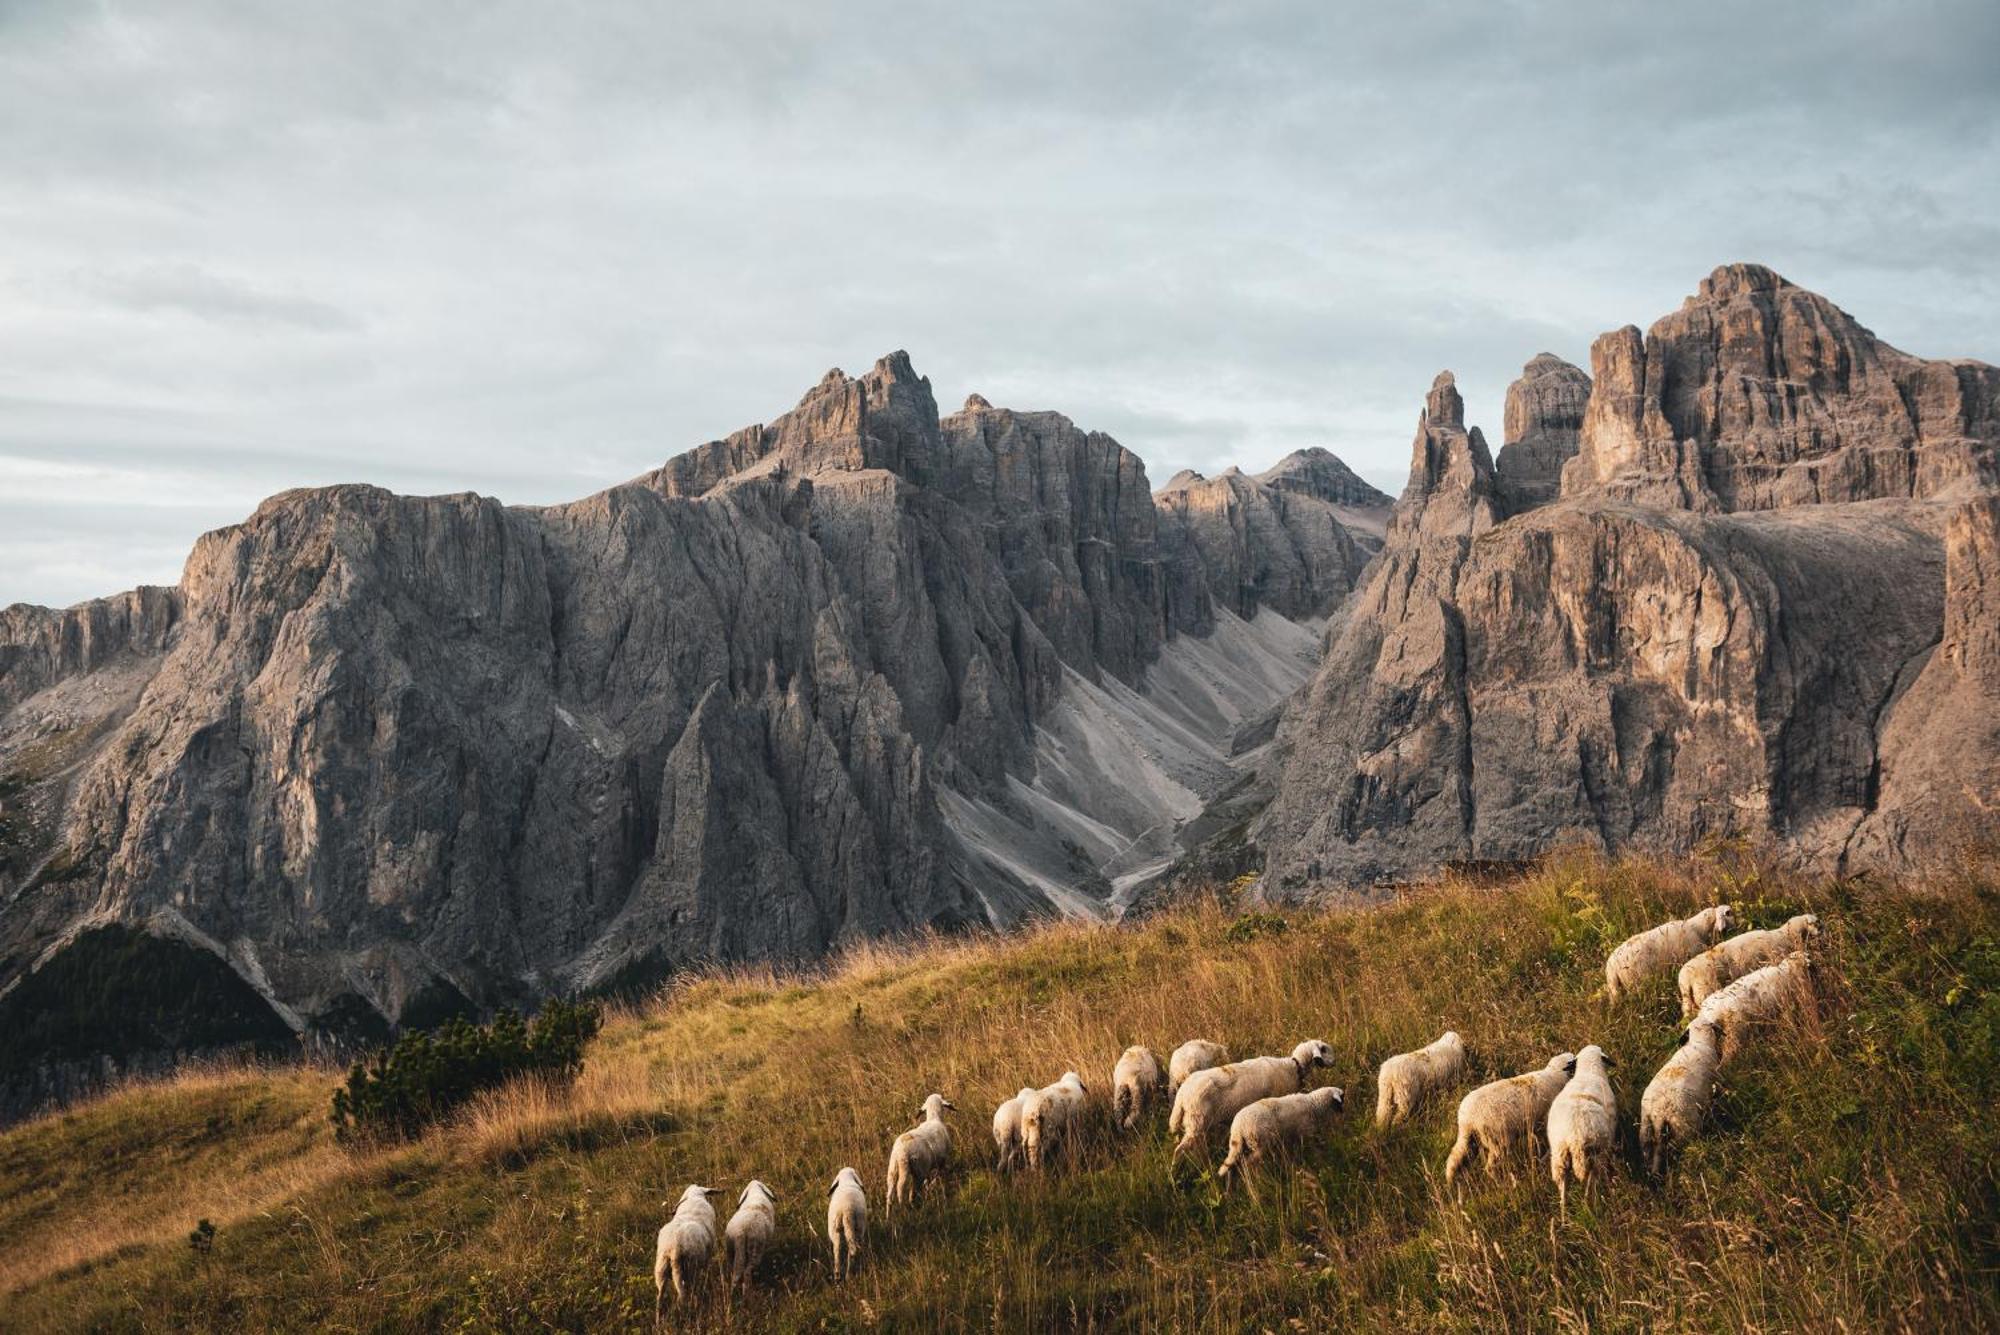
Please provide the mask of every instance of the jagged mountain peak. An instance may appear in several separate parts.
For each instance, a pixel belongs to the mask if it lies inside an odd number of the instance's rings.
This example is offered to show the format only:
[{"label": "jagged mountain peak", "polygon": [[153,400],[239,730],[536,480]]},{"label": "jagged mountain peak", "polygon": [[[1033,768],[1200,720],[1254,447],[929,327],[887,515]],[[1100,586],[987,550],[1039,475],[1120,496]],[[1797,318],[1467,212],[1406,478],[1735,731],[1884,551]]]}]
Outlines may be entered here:
[{"label": "jagged mountain peak", "polygon": [[1462,397],[1457,389],[1453,372],[1445,370],[1438,373],[1427,395],[1423,417],[1426,422],[1437,426],[1464,427],[1464,407]]}]

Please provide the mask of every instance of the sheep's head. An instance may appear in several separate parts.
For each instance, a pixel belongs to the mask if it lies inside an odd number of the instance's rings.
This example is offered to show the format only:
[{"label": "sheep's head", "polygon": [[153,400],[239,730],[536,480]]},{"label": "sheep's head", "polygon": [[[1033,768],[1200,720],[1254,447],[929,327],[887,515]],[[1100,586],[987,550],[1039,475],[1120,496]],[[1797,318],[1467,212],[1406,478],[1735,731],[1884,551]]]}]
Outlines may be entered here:
[{"label": "sheep's head", "polygon": [[1713,1018],[1706,1016],[1699,1016],[1684,1029],[1679,1041],[1680,1045],[1685,1046],[1695,1038],[1698,1032],[1705,1041],[1712,1043],[1719,1038],[1719,1031]]},{"label": "sheep's head", "polygon": [[1823,934],[1816,914],[1807,913],[1795,917],[1788,921],[1787,927],[1793,929],[1800,941],[1815,941]]},{"label": "sheep's head", "polygon": [[749,1202],[754,1197],[760,1198],[763,1203],[775,1204],[775,1193],[761,1180],[753,1179],[743,1189],[739,1195],[739,1206]]},{"label": "sheep's head", "polygon": [[1311,1067],[1330,1067],[1333,1063],[1333,1054],[1330,1045],[1321,1040],[1314,1039],[1300,1043],[1291,1054],[1294,1061],[1298,1063],[1302,1070]]},{"label": "sheep's head", "polygon": [[1447,1030],[1437,1041],[1437,1046],[1443,1049],[1462,1051],[1464,1046],[1462,1038],[1457,1031]]},{"label": "sheep's head", "polygon": [[1552,1071],[1560,1071],[1565,1074],[1573,1074],[1577,1067],[1577,1055],[1569,1052],[1563,1052],[1552,1058],[1545,1069]]},{"label": "sheep's head", "polygon": [[1066,1071],[1060,1083],[1071,1086],[1079,1093],[1087,1093],[1087,1087],[1081,1077],[1076,1071]]},{"label": "sheep's head", "polygon": [[919,1116],[934,1120],[942,1120],[943,1111],[956,1111],[956,1105],[939,1093],[930,1094],[918,1110]]},{"label": "sheep's head", "polygon": [[851,1167],[843,1167],[839,1172],[829,1187],[828,1194],[830,1196],[843,1185],[849,1185],[859,1189],[861,1185],[861,1180],[857,1171]]},{"label": "sheep's head", "polygon": [[1712,930],[1718,937],[1733,930],[1737,924],[1732,905],[1722,904],[1713,907],[1707,911],[1710,917]]},{"label": "sheep's head", "polygon": [[1328,1086],[1312,1092],[1312,1097],[1323,1106],[1330,1105],[1332,1111],[1337,1111],[1344,1109],[1344,1090],[1340,1087]]},{"label": "sheep's head", "polygon": [[710,1196],[721,1194],[721,1189],[696,1184],[687,1186],[680,1199],[680,1204],[684,1205],[695,1202],[706,1202]]}]

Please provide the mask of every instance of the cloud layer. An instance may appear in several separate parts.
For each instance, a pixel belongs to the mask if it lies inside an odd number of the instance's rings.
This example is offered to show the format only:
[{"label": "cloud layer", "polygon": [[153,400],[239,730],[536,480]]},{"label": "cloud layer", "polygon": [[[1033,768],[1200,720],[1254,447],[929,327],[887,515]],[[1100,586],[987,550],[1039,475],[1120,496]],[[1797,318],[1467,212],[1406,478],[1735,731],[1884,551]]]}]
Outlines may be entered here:
[{"label": "cloud layer", "polygon": [[826,369],[907,347],[948,410],[970,390],[1114,432],[1164,478],[1322,443],[1395,490],[1421,394],[1440,367],[1456,370],[1474,417],[1496,434],[1504,385],[1539,350],[1581,361],[1597,331],[1671,310],[1717,262],[1754,258],[1834,298],[1891,341],[1921,355],[1999,357],[2000,8],[1984,3],[1677,5],[1416,4],[1050,5],[1045,6],[296,3],[0,5],[0,516],[0,599],[61,603],[176,576],[191,539],[284,487],[364,479],[408,491],[478,490],[523,504],[567,499],[640,472],[672,452],[783,410]]}]

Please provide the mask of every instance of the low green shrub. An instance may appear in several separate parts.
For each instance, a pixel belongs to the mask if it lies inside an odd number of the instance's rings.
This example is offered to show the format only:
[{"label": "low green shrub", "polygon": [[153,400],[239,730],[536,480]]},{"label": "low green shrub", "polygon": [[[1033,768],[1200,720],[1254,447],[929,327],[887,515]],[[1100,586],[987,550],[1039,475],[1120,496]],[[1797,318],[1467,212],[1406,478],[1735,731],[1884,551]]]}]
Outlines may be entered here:
[{"label": "low green shrub", "polygon": [[535,1075],[557,1084],[571,1084],[581,1067],[584,1050],[602,1026],[602,1008],[594,1001],[571,1002],[558,999],[548,1002],[531,1023],[510,1009],[502,1009],[487,1026],[455,1017],[436,1030],[405,1035],[371,1062],[357,1062],[333,1097],[331,1119],[341,1139],[386,1135],[412,1137],[480,1092],[520,1075]]}]

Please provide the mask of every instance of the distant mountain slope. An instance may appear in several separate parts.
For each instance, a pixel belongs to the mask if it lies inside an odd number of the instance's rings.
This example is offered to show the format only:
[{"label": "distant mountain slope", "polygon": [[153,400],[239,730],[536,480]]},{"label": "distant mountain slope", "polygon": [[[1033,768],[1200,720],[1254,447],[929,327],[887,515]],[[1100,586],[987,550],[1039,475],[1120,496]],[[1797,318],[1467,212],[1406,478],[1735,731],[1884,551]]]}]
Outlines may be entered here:
[{"label": "distant mountain slope", "polygon": [[1277,896],[1423,874],[1446,861],[1525,858],[1563,842],[1684,849],[1712,836],[1749,836],[1831,869],[1904,866],[2000,843],[2000,659],[1994,549],[2000,545],[2000,370],[1976,362],[1925,362],[1889,348],[1837,307],[1754,265],[1719,268],[1683,306],[1643,336],[1629,326],[1597,340],[1590,377],[1549,357],[1534,360],[1508,397],[1508,443],[1497,470],[1446,374],[1420,417],[1409,482],[1373,573],[1346,606],[1313,680],[1288,707],[1270,787],[1275,796],[1253,832],[1267,859],[1266,890]]},{"label": "distant mountain slope", "polygon": [[[286,493],[197,544],[181,584],[61,611],[13,607],[0,621],[0,993],[91,924],[123,921],[224,959],[305,1035],[651,977],[697,959],[806,958],[861,936],[1112,910],[1117,877],[1172,856],[1176,824],[1236,777],[1228,756],[1235,727],[1275,706],[1309,671],[1314,639],[1252,594],[1215,606],[1202,552],[1159,516],[1139,458],[1056,413],[998,410],[977,397],[941,421],[929,385],[898,352],[858,379],[833,371],[788,414],[678,456],[653,473],[575,503],[527,510],[471,495],[409,498],[358,485]],[[1318,538],[1359,568],[1336,520],[1321,517]]]}]

